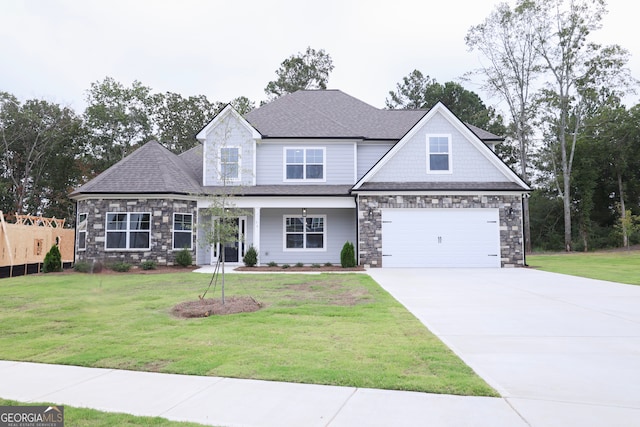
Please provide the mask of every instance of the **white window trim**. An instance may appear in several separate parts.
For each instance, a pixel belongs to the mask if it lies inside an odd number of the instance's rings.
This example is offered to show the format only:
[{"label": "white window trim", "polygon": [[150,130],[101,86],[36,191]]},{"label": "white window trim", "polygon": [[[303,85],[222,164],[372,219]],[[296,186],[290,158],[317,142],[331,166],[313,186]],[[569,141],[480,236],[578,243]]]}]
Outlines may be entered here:
[{"label": "white window trim", "polygon": [[[175,233],[189,234],[189,247],[185,248],[192,251],[193,247],[193,227],[194,229],[193,218],[194,217],[193,213],[189,213],[173,212],[172,235],[172,251],[180,251],[184,249],[183,247],[179,248],[175,248]],[[176,215],[187,215],[191,216],[191,229],[187,231],[185,230],[175,230]]]},{"label": "white window trim", "polygon": [[[76,227],[78,236],[77,245],[78,243],[78,251],[86,251],[87,247],[87,239],[88,217],[88,213],[78,213],[78,226]],[[81,222],[80,217],[84,215],[85,217],[85,223],[86,221],[85,227],[87,227],[83,230],[79,230],[78,227]],[[80,234],[84,232],[84,241],[85,245],[84,247],[80,247]]]},{"label": "white window trim", "polygon": [[[152,225],[153,217],[151,212],[122,212],[112,211],[105,214],[105,229],[104,246],[106,252],[133,252],[148,251],[151,249],[152,229]],[[150,219],[150,228],[146,231],[132,230],[129,228],[130,224],[130,214],[148,214]],[[149,246],[145,248],[130,248],[130,232],[148,232],[149,236]],[[107,246],[108,242],[108,232],[126,232],[126,248],[110,248]],[[126,225],[127,225],[126,229],[120,230],[108,230],[108,219],[110,214],[127,214]]]},{"label": "white window trim", "polygon": [[[283,252],[326,252],[328,244],[327,239],[327,215],[322,215],[310,214],[305,217],[301,215],[283,215],[283,230],[282,228],[283,236]],[[286,245],[287,241],[286,236],[287,238],[286,224],[287,218],[299,218],[303,219],[310,218],[323,218],[323,248],[287,248]],[[306,231],[303,231],[303,235],[306,235]],[[320,234],[318,233],[312,233],[315,234]]]},{"label": "white window trim", "polygon": [[[426,134],[426,154],[427,152],[426,160],[426,164],[427,174],[453,174],[452,161],[452,138],[451,134]],[[430,157],[431,154],[430,149],[430,138],[435,137],[439,138],[443,137],[448,139],[448,170],[431,170]],[[443,153],[433,153],[436,154],[445,154]]]},{"label": "white window trim", "polygon": [[[241,181],[241,174],[242,176],[241,167],[241,156],[242,152],[241,147],[237,146],[224,146],[219,148],[218,155],[218,169],[219,181],[223,182],[236,182]],[[223,170],[222,163],[222,149],[238,149],[238,155],[237,168],[238,176],[234,178],[229,178],[222,175]]]},{"label": "white window trim", "polygon": [[[326,182],[327,172],[327,166],[326,147],[300,147],[291,146],[287,147],[283,147],[283,182]],[[319,179],[313,178],[305,178],[306,174],[306,169],[307,165],[306,160],[306,154],[307,150],[321,150],[323,155],[323,177]],[[303,179],[287,179],[287,150],[303,150]]]}]

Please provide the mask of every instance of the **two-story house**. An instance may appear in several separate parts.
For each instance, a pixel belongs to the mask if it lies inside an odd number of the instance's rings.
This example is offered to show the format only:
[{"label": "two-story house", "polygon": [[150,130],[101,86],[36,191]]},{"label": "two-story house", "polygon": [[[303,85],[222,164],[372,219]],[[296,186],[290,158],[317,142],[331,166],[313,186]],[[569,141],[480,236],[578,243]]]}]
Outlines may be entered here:
[{"label": "two-story house", "polygon": [[[347,240],[355,244],[359,264],[369,267],[492,267],[523,265],[522,199],[530,189],[492,150],[501,138],[460,121],[445,105],[439,103],[429,110],[380,110],[335,89],[291,93],[242,116],[228,105],[196,135],[201,145],[177,156],[153,140],[69,195],[77,201],[77,260],[109,262],[153,260],[161,264],[173,264],[177,251],[187,247],[198,265],[212,264],[224,249],[226,262],[240,262],[250,244],[258,250],[260,264],[275,263],[339,264],[341,249]],[[205,234],[212,221],[209,208],[223,193],[238,229],[237,242],[222,247],[206,243]]]}]

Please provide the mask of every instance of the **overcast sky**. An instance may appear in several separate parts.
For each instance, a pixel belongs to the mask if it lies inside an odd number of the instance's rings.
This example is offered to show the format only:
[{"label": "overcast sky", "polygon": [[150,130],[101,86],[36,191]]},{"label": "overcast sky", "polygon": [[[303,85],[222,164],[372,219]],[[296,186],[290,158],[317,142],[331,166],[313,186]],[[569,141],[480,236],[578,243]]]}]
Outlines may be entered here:
[{"label": "overcast sky", "polygon": [[[464,39],[469,28],[482,22],[498,4],[497,0],[364,0],[321,0],[312,2],[303,0],[226,0],[103,0],[0,0],[0,90],[14,94],[21,100],[39,98],[69,106],[81,114],[85,107],[85,93],[91,83],[109,76],[128,86],[136,80],[158,92],[175,92],[187,96],[204,94],[211,101],[227,101],[243,95],[256,102],[266,99],[264,88],[284,59],[307,48],[324,49],[332,57],[335,68],[329,79],[329,88],[339,89],[381,109],[390,90],[405,76],[416,68],[440,82],[456,81],[465,73],[479,66],[479,56],[467,50]],[[630,67],[634,77],[640,78],[640,38],[636,36],[637,16],[628,0],[610,0],[603,30],[593,35],[595,40],[607,44],[618,43],[632,53]],[[470,84],[464,84],[468,89],[481,92]]]}]

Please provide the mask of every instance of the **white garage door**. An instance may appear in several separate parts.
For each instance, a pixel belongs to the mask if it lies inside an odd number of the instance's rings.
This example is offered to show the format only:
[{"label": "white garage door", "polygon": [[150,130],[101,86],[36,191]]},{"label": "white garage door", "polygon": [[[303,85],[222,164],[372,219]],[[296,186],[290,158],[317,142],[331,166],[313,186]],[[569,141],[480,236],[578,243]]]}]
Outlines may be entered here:
[{"label": "white garage door", "polygon": [[382,209],[382,248],[383,254],[382,267],[500,267],[499,209]]}]

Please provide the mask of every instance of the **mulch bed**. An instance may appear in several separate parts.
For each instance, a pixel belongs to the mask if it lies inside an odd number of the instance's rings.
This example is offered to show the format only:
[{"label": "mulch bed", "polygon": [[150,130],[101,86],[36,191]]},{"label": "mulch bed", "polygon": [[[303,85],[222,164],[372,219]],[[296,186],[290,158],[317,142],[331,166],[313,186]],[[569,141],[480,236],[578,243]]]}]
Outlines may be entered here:
[{"label": "mulch bed", "polygon": [[223,305],[221,299],[206,298],[193,301],[188,301],[177,304],[171,311],[174,316],[181,318],[197,318],[208,317],[214,315],[224,315],[240,313],[254,312],[260,310],[264,305],[253,298],[249,296],[232,296],[225,298],[225,304]]},{"label": "mulch bed", "polygon": [[251,267],[242,266],[234,268],[235,271],[248,272],[270,272],[274,273],[281,272],[352,272],[365,271],[364,267],[358,266],[351,268],[344,268],[340,266],[321,266],[317,267],[307,266],[300,267],[292,266],[285,268],[281,266],[257,266]]}]

